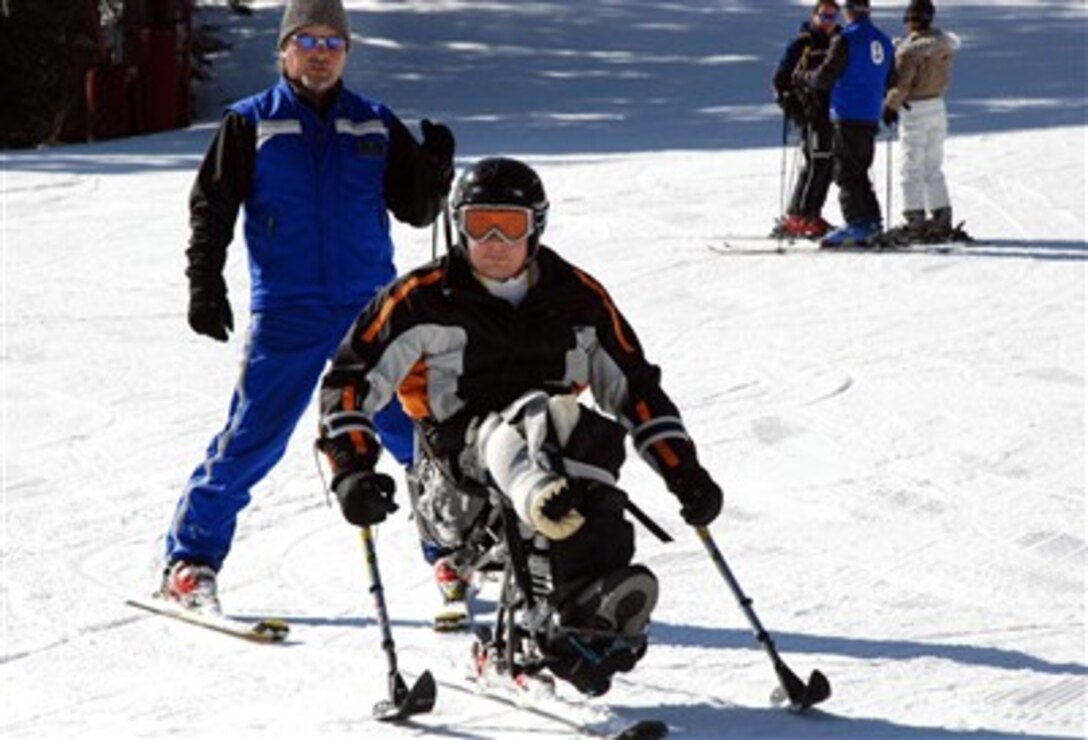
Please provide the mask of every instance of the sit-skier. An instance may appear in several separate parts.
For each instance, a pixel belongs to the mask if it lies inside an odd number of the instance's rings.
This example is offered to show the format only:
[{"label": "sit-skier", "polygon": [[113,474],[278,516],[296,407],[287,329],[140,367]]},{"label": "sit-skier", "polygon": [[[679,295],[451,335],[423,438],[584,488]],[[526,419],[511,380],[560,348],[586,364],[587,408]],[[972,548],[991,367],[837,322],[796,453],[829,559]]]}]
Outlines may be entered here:
[{"label": "sit-skier", "polygon": [[[419,448],[413,503],[434,552],[471,564],[480,533],[494,532],[508,549],[503,562],[521,581],[504,590],[499,613],[520,621],[496,640],[514,635],[522,644],[516,664],[501,666],[516,677],[546,669],[592,696],[608,691],[614,671],[631,669],[644,653],[646,629],[657,598],[657,579],[647,567],[632,564],[635,531],[625,516],[628,495],[616,486],[627,437],[679,500],[684,521],[697,527],[709,524],[721,512],[722,492],[701,464],[676,406],[660,386],[660,370],[646,359],[636,335],[601,284],[542,243],[549,205],[542,182],[532,168],[514,159],[492,158],[475,163],[461,178],[450,201],[459,237],[451,252],[397,279],[366,306],[345,338],[321,386],[321,446],[334,469],[333,486],[347,519],[358,526],[376,525],[395,509],[393,478],[374,469],[381,449],[373,417],[395,394],[416,425]],[[577,395],[588,387],[602,414],[577,401]],[[628,645],[629,651],[593,641],[594,633]],[[530,614],[509,599],[518,596],[540,607]]]}]

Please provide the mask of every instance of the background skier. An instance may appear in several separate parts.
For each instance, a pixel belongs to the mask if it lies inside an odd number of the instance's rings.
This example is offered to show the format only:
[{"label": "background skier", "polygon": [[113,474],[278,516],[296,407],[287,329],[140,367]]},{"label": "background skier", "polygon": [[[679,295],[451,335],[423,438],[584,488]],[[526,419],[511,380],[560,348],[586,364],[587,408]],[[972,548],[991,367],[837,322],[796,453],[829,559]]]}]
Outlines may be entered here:
[{"label": "background skier", "polygon": [[818,67],[826,56],[832,35],[841,30],[838,24],[838,4],[833,0],[820,0],[813,8],[810,19],[801,24],[798,34],[788,45],[776,68],[772,81],[777,101],[785,116],[800,128],[800,145],[805,164],[797,175],[784,219],[776,230],[776,235],[795,237],[822,237],[832,228],[822,215],[832,177],[832,130],[827,92],[808,88],[801,79],[805,73]]},{"label": "background skier", "polygon": [[899,157],[904,222],[888,234],[895,242],[946,241],[954,235],[952,208],[945,178],[942,170],[944,147],[948,129],[948,119],[943,95],[949,87],[953,55],[959,43],[954,37],[932,26],[936,11],[931,0],[911,0],[903,17],[908,34],[895,42],[897,85],[887,92],[883,118],[890,125],[899,119],[901,138]]},{"label": "background skier", "polygon": [[871,22],[869,0],[846,0],[844,7],[847,24],[841,32],[833,37],[827,56],[819,68],[804,75],[803,81],[812,89],[830,91],[830,107],[833,130],[834,178],[839,190],[840,205],[845,224],[826,236],[822,243],[827,246],[867,244],[883,232],[883,223],[880,208],[869,177],[886,89],[894,83],[893,48],[890,39]]}]

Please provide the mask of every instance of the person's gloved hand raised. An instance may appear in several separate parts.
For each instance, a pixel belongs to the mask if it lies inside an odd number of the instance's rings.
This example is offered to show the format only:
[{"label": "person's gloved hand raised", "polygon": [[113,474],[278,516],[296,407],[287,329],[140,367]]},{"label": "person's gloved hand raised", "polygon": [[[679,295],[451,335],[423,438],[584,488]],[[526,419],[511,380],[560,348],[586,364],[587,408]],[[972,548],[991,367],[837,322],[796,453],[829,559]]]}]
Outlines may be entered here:
[{"label": "person's gloved hand raised", "polygon": [[455,147],[455,139],[449,127],[444,124],[434,122],[429,119],[423,119],[421,123],[423,138],[422,146],[436,161],[444,164],[448,162],[451,168]]}]

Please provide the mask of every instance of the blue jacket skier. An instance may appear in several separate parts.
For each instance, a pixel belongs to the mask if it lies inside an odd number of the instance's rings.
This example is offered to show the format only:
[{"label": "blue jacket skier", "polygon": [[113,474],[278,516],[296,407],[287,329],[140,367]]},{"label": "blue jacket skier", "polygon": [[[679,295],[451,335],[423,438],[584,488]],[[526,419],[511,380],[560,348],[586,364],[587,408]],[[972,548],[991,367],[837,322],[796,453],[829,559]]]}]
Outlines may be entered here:
[{"label": "blue jacket skier", "polygon": [[825,61],[803,79],[814,90],[827,90],[830,94],[830,113],[834,131],[832,146],[835,182],[839,189],[840,206],[846,223],[826,237],[823,244],[829,246],[867,243],[883,231],[881,211],[869,177],[882,110],[885,91],[895,83],[894,47],[890,39],[871,22],[869,0],[847,0],[844,7],[847,23],[842,32],[833,38]]},{"label": "blue jacket skier", "polygon": [[[280,459],[326,365],[362,306],[395,276],[388,212],[415,227],[433,223],[452,180],[453,137],[447,127],[424,120],[422,146],[388,107],[347,90],[341,79],[351,41],[347,16],[339,0],[289,0],[278,37],[283,76],[273,87],[230,106],[200,167],[190,198],[191,228],[187,274],[190,284],[189,324],[195,332],[225,342],[234,324],[222,271],[239,209],[245,209],[244,229],[251,277],[251,315],[241,372],[231,400],[228,419],[188,481],[165,539],[166,566],[160,595],[197,609],[218,611],[216,576],[230,548],[239,512],[250,502],[250,490]],[[390,404],[376,420],[384,446],[405,466],[412,460],[412,425],[398,404]]]}]

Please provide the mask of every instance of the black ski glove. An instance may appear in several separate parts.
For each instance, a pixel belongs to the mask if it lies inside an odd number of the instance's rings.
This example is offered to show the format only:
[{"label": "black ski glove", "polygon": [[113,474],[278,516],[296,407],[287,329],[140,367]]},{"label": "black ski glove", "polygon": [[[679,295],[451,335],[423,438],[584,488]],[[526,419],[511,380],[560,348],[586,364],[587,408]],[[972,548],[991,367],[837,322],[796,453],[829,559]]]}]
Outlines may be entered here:
[{"label": "black ski glove", "polygon": [[359,471],[335,476],[332,486],[340,503],[343,515],[349,523],[361,527],[378,524],[386,519],[387,515],[396,511],[398,507],[393,500],[395,488],[394,480],[388,475],[371,471]]},{"label": "black ski glove", "polygon": [[455,148],[455,139],[449,127],[441,123],[436,123],[428,119],[422,119],[421,128],[423,136],[422,148],[433,158],[435,162],[443,166],[448,166],[452,172],[452,164]]},{"label": "black ski glove", "polygon": [[682,506],[681,515],[685,522],[693,526],[708,526],[721,512],[723,498],[721,489],[711,478],[705,469],[697,465],[693,467],[683,468],[669,475],[666,480],[668,489],[678,498]]},{"label": "black ski glove", "polygon": [[223,342],[228,341],[228,333],[234,329],[233,316],[227,294],[226,285],[221,275],[217,274],[213,276],[194,276],[190,278],[190,298],[188,310],[188,323],[195,332]]},{"label": "black ski glove", "polygon": [[886,127],[890,128],[898,122],[899,118],[899,112],[890,106],[884,106],[882,113],[882,121]]}]

